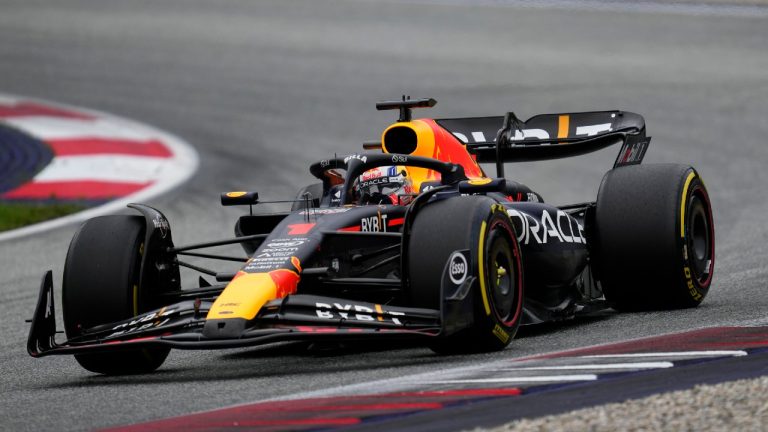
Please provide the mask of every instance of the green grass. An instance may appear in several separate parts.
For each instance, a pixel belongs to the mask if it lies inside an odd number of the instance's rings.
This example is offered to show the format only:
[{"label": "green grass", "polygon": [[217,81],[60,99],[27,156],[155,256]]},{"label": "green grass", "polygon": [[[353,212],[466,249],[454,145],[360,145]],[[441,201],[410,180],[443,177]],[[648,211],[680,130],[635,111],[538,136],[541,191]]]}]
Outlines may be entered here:
[{"label": "green grass", "polygon": [[64,203],[0,203],[0,231],[4,231],[67,215],[84,210],[89,207],[80,204]]}]

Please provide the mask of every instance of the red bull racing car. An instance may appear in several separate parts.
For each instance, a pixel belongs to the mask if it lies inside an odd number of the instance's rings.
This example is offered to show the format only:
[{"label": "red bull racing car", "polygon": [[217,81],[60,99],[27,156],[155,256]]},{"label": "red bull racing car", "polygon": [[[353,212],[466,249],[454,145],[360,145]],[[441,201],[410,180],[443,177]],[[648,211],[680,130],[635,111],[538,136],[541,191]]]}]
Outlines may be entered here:
[{"label": "red bull racing car", "polygon": [[[65,262],[62,293],[65,342],[57,342],[51,270],[44,275],[29,334],[28,351],[34,357],[71,353],[84,368],[102,374],[143,373],[159,368],[171,349],[203,349],[242,347],[281,341],[386,338],[415,338],[439,353],[504,350],[521,325],[566,319],[611,307],[619,311],[696,307],[708,293],[714,268],[714,227],[708,191],[696,170],[683,164],[640,164],[650,143],[642,116],[630,112],[616,111],[537,115],[524,122],[509,112],[505,116],[443,119],[412,119],[412,109],[434,106],[434,99],[405,99],[379,103],[376,108],[400,110],[399,120],[383,131],[380,142],[365,144],[366,152],[318,161],[309,167],[317,182],[302,189],[286,213],[252,213],[260,198],[256,192],[230,192],[221,195],[221,204],[251,207],[236,221],[234,238],[189,245],[174,244],[169,223],[160,211],[142,204],[129,205],[138,214],[95,217],[82,225],[72,239]],[[603,177],[596,201],[562,206],[547,204],[532,188],[504,178],[504,163],[534,161],[580,155],[615,145],[620,149],[614,165]],[[187,262],[187,257],[240,262],[238,271],[230,274]],[[240,243],[243,256],[225,256],[199,250]],[[196,287],[181,287],[180,267],[202,272]],[[495,176],[483,170],[481,163],[495,164]]]}]

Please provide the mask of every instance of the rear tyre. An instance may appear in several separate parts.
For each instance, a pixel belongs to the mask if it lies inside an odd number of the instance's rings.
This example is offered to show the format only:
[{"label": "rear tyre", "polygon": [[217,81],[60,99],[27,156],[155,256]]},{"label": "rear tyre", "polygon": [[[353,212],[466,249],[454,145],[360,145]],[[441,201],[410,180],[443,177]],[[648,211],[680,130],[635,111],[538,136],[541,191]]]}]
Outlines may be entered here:
[{"label": "rear tyre", "polygon": [[[63,309],[65,330],[68,338],[79,336],[84,330],[97,325],[118,321],[136,316],[148,309],[145,305],[151,304],[153,294],[139,285],[141,257],[144,252],[145,221],[142,216],[114,215],[94,218],[84,223],[76,233],[69,247],[65,263],[63,285]],[[169,348],[157,347],[137,350],[90,354],[76,354],[75,358],[81,366],[90,371],[103,374],[129,374],[150,372],[156,369],[163,363],[169,352]]]},{"label": "rear tyre", "polygon": [[598,277],[607,300],[611,301],[619,310],[649,310],[697,307],[708,293],[712,280],[715,256],[715,236],[711,206],[706,187],[695,170],[689,166],[669,164],[653,164],[622,167],[609,171],[604,177],[598,195],[595,224],[596,232],[595,262]]},{"label": "rear tyre", "polygon": [[[498,351],[504,349],[515,335],[522,319],[523,287],[522,258],[512,223],[503,207],[487,197],[471,196],[453,198],[429,204],[418,213],[414,221],[408,246],[408,258],[411,304],[416,307],[440,309],[441,299],[441,284],[451,271],[456,251],[467,251],[469,257],[465,277],[472,283],[469,295],[473,296],[473,322],[469,327],[451,335],[442,337],[430,347],[439,354]],[[458,259],[459,265],[464,260]]]},{"label": "rear tyre", "polygon": [[298,192],[296,200],[292,205],[291,211],[301,210],[307,208],[307,199],[309,202],[309,208],[315,208],[319,207],[323,192],[323,183],[316,183],[304,187]]}]

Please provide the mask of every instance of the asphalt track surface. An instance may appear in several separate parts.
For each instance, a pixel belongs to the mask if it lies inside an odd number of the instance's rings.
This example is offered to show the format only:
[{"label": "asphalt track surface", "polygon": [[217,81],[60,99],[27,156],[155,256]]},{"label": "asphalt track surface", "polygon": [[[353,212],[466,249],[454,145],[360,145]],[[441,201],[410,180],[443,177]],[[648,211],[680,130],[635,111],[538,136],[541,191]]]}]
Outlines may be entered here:
[{"label": "asphalt track surface", "polygon": [[[653,141],[645,161],[692,163],[706,180],[714,206],[717,234],[717,257],[714,285],[703,305],[695,310],[615,315],[526,330],[505,352],[441,358],[422,348],[357,346],[331,350],[311,349],[299,344],[215,352],[173,352],[164,366],[153,375],[113,378],[90,375],[68,357],[33,360],[25,352],[27,330],[43,269],[54,269],[57,289],[72,227],[0,244],[0,372],[0,430],[75,430],[118,425],[225,406],[425,372],[712,325],[768,323],[766,218],[768,108],[768,20],[765,15],[665,13],[571,8],[521,8],[507,5],[471,7],[461,4],[347,1],[256,2],[243,0],[91,1],[0,1],[0,91],[44,98],[111,112],[168,130],[194,145],[202,156],[199,175],[186,185],[150,203],[167,212],[177,244],[229,236],[238,210],[217,207],[219,191],[250,188],[269,198],[292,197],[299,187],[312,181],[306,165],[331,154],[357,151],[362,141],[374,139],[393,117],[374,110],[374,101],[406,94],[434,97],[440,102],[429,116],[497,115],[513,109],[521,118],[544,112],[624,109],[644,114]],[[507,168],[508,175],[529,184],[555,205],[594,199],[600,179],[615,157],[614,150],[576,159]]]}]

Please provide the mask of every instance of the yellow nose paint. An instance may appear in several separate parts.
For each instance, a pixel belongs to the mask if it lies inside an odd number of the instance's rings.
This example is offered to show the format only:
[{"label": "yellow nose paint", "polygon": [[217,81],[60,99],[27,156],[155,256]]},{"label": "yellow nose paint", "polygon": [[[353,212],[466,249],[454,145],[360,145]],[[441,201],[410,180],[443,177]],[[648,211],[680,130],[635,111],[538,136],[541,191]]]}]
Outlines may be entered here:
[{"label": "yellow nose paint", "polygon": [[262,307],[269,301],[277,298],[277,286],[269,273],[242,273],[232,280],[214,303],[207,315],[206,319],[216,319],[243,318],[247,320],[253,319]]}]

